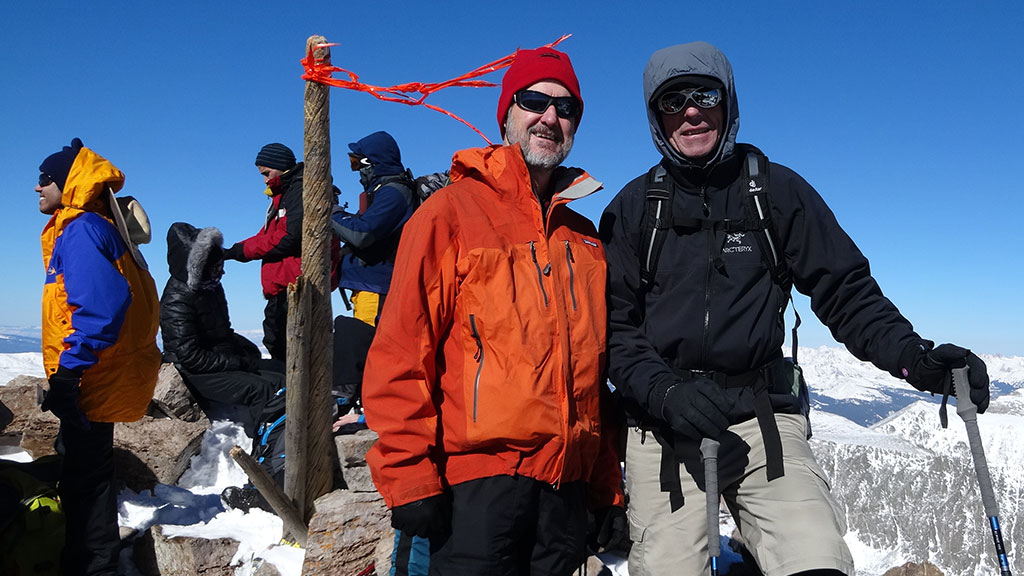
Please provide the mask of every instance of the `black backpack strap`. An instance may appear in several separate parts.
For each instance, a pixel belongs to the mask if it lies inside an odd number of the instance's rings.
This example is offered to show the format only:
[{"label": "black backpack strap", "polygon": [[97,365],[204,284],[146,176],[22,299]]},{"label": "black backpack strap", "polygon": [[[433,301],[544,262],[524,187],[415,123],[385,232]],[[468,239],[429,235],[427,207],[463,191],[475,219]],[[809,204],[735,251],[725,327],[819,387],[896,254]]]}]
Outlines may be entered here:
[{"label": "black backpack strap", "polygon": [[660,254],[667,236],[673,225],[672,214],[672,184],[664,167],[659,164],[648,171],[644,214],[642,218],[640,240],[638,251],[640,262],[640,286],[644,293],[648,292],[654,280]]},{"label": "black backpack strap", "polygon": [[368,204],[372,203],[373,197],[378,190],[385,186],[391,186],[399,190],[408,204],[416,204],[417,194],[415,189],[416,185],[411,172],[407,169],[403,174],[382,177],[381,182],[369,193]]},{"label": "black backpack strap", "polygon": [[[748,187],[745,203],[749,218],[757,222],[755,235],[774,283],[786,294],[789,303],[793,305],[792,290],[792,278],[791,273],[785,261],[784,247],[780,240],[771,212],[769,163],[767,157],[758,151],[752,150],[747,152],[744,168],[744,174]],[[795,364],[797,360],[797,330],[801,322],[798,312],[793,304],[795,320],[792,332],[792,357]]]},{"label": "black backpack strap", "polygon": [[[770,175],[768,159],[760,151],[749,150],[744,161],[744,174],[748,189],[745,204],[749,218],[756,222],[755,235],[773,282],[784,294],[789,304],[793,304],[791,273],[785,261],[784,248],[773,219],[770,197]],[[772,376],[770,372],[766,372],[760,387],[755,387],[755,411],[766,451],[768,481],[784,475],[781,440],[768,397],[767,384]],[[795,321],[792,331],[792,358],[796,364],[798,347],[797,330],[801,321],[794,304]],[[785,313],[785,302],[780,311],[780,316]]]},{"label": "black backpack strap", "polygon": [[748,189],[745,202],[749,218],[754,220],[759,231],[756,236],[774,282],[784,290],[788,289],[791,280],[782,249],[771,213],[769,194],[769,180],[768,159],[762,154],[752,151],[747,153],[744,174]]}]

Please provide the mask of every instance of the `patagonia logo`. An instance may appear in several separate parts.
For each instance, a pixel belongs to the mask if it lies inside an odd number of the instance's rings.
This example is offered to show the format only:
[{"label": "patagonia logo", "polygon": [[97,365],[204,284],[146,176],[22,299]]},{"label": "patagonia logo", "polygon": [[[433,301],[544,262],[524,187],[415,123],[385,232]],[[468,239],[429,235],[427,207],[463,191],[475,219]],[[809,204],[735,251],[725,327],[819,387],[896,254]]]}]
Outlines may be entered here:
[{"label": "patagonia logo", "polygon": [[583,242],[588,245],[594,247],[598,247],[598,244],[588,239],[583,239]]}]

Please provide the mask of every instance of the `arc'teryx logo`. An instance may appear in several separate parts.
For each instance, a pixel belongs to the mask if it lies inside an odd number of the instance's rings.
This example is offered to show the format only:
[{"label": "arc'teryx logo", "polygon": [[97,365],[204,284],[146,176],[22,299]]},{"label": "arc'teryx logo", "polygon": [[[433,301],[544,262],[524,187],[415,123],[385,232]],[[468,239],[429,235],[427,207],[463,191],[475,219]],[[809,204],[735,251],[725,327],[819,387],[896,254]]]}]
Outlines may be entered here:
[{"label": "arc'teryx logo", "polygon": [[[738,232],[734,233],[727,233],[726,238],[726,246],[724,246],[722,250],[723,254],[732,254],[744,252],[752,252],[752,247],[743,243],[746,233],[744,232]],[[735,246],[731,246],[730,244],[736,244]]]}]

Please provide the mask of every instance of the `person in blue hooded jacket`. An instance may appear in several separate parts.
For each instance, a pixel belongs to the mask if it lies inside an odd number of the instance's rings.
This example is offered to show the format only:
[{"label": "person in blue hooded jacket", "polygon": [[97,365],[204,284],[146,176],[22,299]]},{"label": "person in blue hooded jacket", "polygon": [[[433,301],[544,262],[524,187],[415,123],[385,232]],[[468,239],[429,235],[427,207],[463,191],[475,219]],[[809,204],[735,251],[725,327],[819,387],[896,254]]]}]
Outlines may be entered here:
[{"label": "person in blue hooded jacket", "polygon": [[[403,227],[416,208],[416,199],[411,176],[402,164],[400,150],[394,138],[385,131],[377,131],[349,145],[351,169],[359,172],[363,191],[360,195],[359,210],[353,215],[338,207],[332,217],[332,229],[344,242],[339,288],[351,291],[354,320],[343,316],[336,319],[335,338],[343,337],[347,340],[338,347],[341,353],[335,356],[336,386],[346,387],[350,381],[360,379],[365,358],[390,285],[399,238]],[[426,576],[429,565],[429,539],[409,535],[396,530],[390,576]],[[362,415],[343,415],[335,425],[336,432],[340,425],[355,418],[361,423]],[[358,389],[358,382],[351,382],[350,387]],[[349,323],[340,330],[339,323]]]},{"label": "person in blue hooded jacket", "polygon": [[332,228],[344,244],[340,287],[351,291],[354,316],[372,327],[376,325],[390,283],[398,241],[403,226],[416,207],[412,179],[402,164],[400,150],[394,138],[385,131],[377,131],[349,145],[352,170],[360,172],[360,181],[364,189],[360,195],[359,212],[352,215],[339,208],[332,216]]}]

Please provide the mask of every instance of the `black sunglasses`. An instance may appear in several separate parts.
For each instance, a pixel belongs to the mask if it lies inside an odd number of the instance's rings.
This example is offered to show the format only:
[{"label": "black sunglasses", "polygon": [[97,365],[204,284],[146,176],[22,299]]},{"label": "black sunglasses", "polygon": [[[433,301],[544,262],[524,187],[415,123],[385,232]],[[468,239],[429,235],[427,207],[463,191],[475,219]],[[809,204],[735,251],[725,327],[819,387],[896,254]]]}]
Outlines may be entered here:
[{"label": "black sunglasses", "polygon": [[54,182],[53,178],[47,174],[41,173],[38,181],[39,187],[45,187],[49,185]]},{"label": "black sunglasses", "polygon": [[554,105],[556,114],[559,118],[568,119],[577,118],[580,108],[580,103],[574,96],[554,97],[540,92],[529,90],[522,90],[515,93],[513,97],[514,102],[522,109],[532,113],[543,114],[549,106]]},{"label": "black sunglasses", "polygon": [[663,114],[675,114],[684,110],[689,102],[703,109],[714,108],[722,101],[722,91],[717,88],[696,87],[687,89],[669,91],[661,95],[657,102],[657,107]]}]

